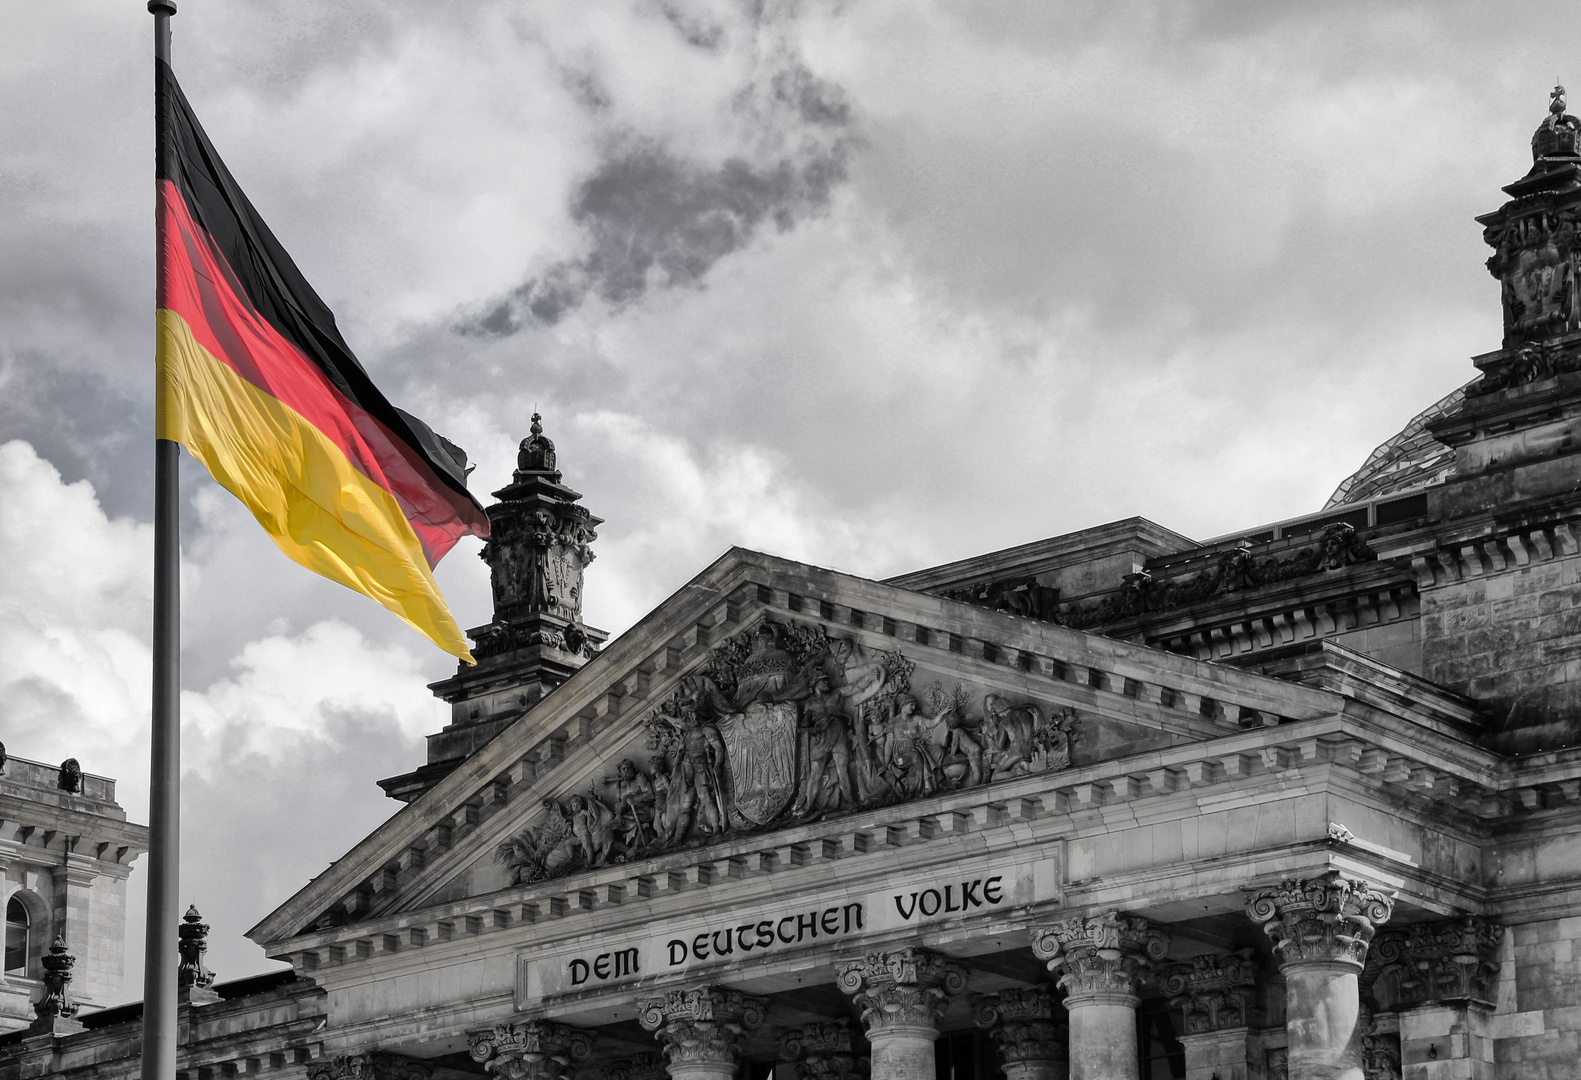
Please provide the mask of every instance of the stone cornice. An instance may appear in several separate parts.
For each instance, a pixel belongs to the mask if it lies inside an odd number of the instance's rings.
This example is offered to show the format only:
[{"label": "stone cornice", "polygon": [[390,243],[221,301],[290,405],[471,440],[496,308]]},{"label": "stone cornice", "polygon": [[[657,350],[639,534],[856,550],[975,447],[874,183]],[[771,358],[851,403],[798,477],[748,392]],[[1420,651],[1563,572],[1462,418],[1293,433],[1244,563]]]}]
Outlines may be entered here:
[{"label": "stone cornice", "polygon": [[[1012,850],[1028,823],[1050,838],[1070,834],[1058,821],[1086,811],[1157,801],[1165,818],[1184,812],[1163,809],[1199,790],[1243,786],[1259,777],[1289,777],[1293,770],[1339,767],[1366,789],[1394,789],[1404,796],[1437,803],[1454,819],[1495,806],[1478,793],[1499,782],[1496,755],[1466,745],[1451,754],[1427,734],[1397,723],[1397,733],[1379,733],[1343,716],[1239,732],[1210,742],[1187,744],[1053,774],[1042,774],[893,807],[613,867],[301,935],[270,948],[270,955],[281,959],[321,951],[315,965],[355,961],[357,941],[400,935],[399,949],[412,948],[411,929],[426,928],[422,944],[428,947],[498,929],[499,912],[506,912],[505,927],[519,921],[527,909],[542,931],[543,922],[655,899],[693,888],[772,879],[774,890],[802,880],[817,867],[840,862],[840,880],[855,882],[883,877],[901,851],[972,832]],[[1482,766],[1471,770],[1462,756]],[[327,950],[342,950],[333,960]]]}]

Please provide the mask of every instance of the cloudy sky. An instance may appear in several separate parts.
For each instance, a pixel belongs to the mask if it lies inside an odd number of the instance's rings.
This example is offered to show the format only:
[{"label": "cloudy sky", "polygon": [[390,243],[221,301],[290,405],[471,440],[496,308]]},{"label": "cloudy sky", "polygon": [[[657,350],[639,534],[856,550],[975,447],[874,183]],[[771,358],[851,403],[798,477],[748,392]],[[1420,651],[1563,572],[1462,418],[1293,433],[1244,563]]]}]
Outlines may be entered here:
[{"label": "cloudy sky", "polygon": [[[607,521],[586,588],[589,622],[618,633],[734,543],[876,577],[1138,514],[1198,538],[1315,510],[1376,444],[1474,373],[1467,357],[1499,345],[1497,296],[1474,217],[1529,166],[1528,142],[1556,75],[1581,83],[1571,9],[1474,3],[1364,4],[615,0],[600,3],[380,0],[181,0],[174,66],[214,142],[390,397],[469,450],[480,490],[502,487],[535,407],[558,444],[566,478]],[[153,277],[151,23],[140,0],[55,0],[8,10],[0,47],[0,641],[0,737],[12,753],[120,777],[123,804],[146,821]],[[286,562],[237,503],[186,461],[183,476],[186,761],[183,902],[196,902],[216,929],[210,957],[224,979],[270,966],[240,934],[396,808],[372,782],[415,766],[446,712],[423,688],[452,664],[381,609]],[[438,571],[463,627],[488,621],[488,577],[469,540]],[[140,994],[141,906],[129,926],[129,998]]]}]

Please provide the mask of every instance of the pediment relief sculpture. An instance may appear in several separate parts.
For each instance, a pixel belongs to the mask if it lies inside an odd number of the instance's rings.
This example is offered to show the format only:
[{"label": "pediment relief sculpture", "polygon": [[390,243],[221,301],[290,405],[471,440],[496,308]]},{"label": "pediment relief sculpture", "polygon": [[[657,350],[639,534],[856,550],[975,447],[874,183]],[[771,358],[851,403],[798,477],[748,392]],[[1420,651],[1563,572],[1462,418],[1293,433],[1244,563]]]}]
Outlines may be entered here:
[{"label": "pediment relief sculpture", "polygon": [[884,806],[1070,765],[1074,710],[1053,711],[995,693],[978,694],[964,685],[914,687],[915,664],[900,651],[870,652],[851,638],[830,636],[826,626],[764,619],[714,648],[702,668],[682,677],[675,692],[642,717],[646,754],[628,752],[609,761],[603,774],[586,788],[544,799],[538,820],[499,846],[494,857],[511,869],[517,885],[850,811]]}]

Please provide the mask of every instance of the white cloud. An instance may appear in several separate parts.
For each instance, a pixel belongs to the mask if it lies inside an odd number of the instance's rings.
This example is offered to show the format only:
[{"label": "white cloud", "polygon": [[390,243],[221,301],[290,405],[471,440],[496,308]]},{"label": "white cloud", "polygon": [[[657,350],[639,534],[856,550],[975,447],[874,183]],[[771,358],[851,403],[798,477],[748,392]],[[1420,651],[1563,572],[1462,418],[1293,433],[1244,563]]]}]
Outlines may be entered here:
[{"label": "white cloud", "polygon": [[[303,867],[330,862],[396,808],[372,783],[423,761],[422,736],[446,722],[445,708],[426,691],[423,664],[407,643],[381,644],[342,622],[330,620],[241,642],[218,677],[183,692],[183,902],[196,902],[215,927],[211,966],[231,978],[265,967],[261,953],[240,934],[305,882]],[[0,444],[0,726],[10,754],[50,762],[76,756],[85,770],[118,779],[118,799],[133,820],[146,821],[149,727],[152,527],[105,515],[87,481],[68,484],[26,442]],[[133,871],[126,996],[140,995],[143,875]],[[184,568],[189,604],[216,601],[193,582],[220,578],[235,568],[190,562]],[[206,645],[188,630],[188,650]]]}]

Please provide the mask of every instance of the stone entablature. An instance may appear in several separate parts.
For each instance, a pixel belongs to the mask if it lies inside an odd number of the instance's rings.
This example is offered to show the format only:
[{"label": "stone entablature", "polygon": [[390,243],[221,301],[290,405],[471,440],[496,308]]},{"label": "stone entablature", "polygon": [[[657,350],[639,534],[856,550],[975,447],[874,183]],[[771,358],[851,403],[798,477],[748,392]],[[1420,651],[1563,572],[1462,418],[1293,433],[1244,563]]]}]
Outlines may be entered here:
[{"label": "stone entablature", "polygon": [[[1330,696],[1219,671],[1209,672],[1188,660],[1131,665],[1081,647],[1085,637],[1052,627],[1037,627],[965,605],[954,605],[966,631],[978,622],[998,640],[936,631],[921,623],[875,618],[895,635],[865,629],[873,609],[885,606],[878,596],[862,610],[833,603],[763,585],[744,583],[726,590],[736,598],[712,606],[695,626],[658,650],[630,655],[642,635],[626,635],[613,656],[607,650],[586,674],[630,664],[613,685],[598,686],[580,672],[537,725],[532,742],[496,764],[480,786],[476,771],[500,750],[493,746],[473,759],[466,786],[441,783],[423,802],[422,813],[398,817],[409,837],[405,855],[370,869],[351,893],[327,901],[329,920],[362,920],[390,909],[397,895],[444,885],[445,876],[465,868],[443,858],[453,844],[488,823],[516,793],[530,788],[537,797],[559,793],[539,786],[548,769],[575,782],[578,771],[613,768],[624,751],[609,738],[618,719],[634,717],[640,700],[663,700],[706,655],[709,640],[718,641],[719,630],[743,623],[746,604],[764,594],[799,618],[829,608],[830,622],[875,653],[902,643],[901,634],[911,633],[908,655],[923,671],[933,664],[958,665],[963,654],[983,663],[979,689],[1024,700],[1029,679],[1034,699],[1050,709],[1072,705],[1090,714],[1189,738],[1204,738],[1242,726],[1250,715],[1261,725],[1321,715],[1336,707]],[[876,592],[893,606],[894,590],[829,574],[853,592]],[[605,747],[602,764],[578,752],[596,745]],[[617,726],[630,738],[631,719]],[[1220,705],[1225,698],[1237,701],[1232,709]],[[508,838],[493,828],[496,844]]]}]

